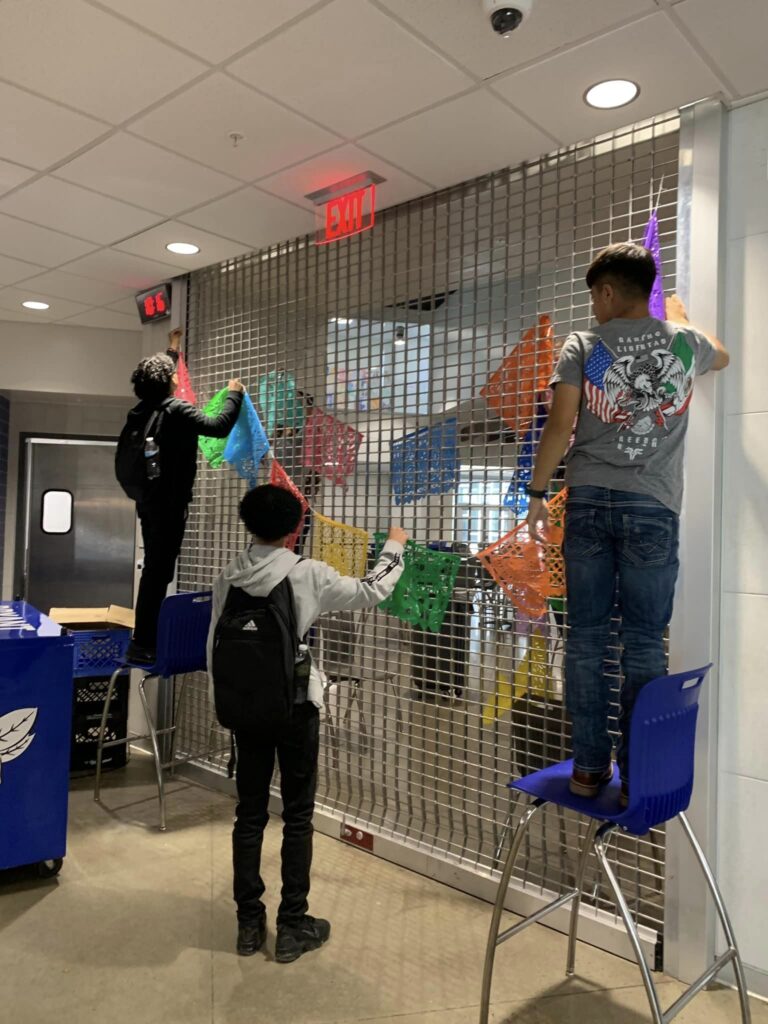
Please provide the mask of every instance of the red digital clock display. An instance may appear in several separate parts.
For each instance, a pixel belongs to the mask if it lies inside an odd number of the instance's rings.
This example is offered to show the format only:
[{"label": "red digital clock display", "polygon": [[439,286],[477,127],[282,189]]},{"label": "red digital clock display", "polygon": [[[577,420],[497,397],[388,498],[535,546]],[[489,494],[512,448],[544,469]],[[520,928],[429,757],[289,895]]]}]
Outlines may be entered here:
[{"label": "red digital clock display", "polygon": [[151,289],[136,295],[136,302],[142,324],[150,323],[170,316],[171,310],[170,287],[166,284]]}]

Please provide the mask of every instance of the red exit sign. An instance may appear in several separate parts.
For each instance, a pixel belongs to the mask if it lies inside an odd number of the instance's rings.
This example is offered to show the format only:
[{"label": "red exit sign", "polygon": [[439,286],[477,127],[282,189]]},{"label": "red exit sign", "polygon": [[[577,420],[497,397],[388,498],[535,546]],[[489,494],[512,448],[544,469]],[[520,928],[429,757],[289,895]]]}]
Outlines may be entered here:
[{"label": "red exit sign", "polygon": [[375,185],[371,184],[365,188],[351,192],[329,201],[325,206],[325,217],[322,238],[318,239],[318,244],[325,244],[360,233],[373,227],[375,220]]},{"label": "red exit sign", "polygon": [[373,172],[367,171],[321,189],[307,196],[316,206],[318,211],[316,244],[321,245],[327,244],[359,234],[372,228],[375,222],[376,188],[384,179]]}]

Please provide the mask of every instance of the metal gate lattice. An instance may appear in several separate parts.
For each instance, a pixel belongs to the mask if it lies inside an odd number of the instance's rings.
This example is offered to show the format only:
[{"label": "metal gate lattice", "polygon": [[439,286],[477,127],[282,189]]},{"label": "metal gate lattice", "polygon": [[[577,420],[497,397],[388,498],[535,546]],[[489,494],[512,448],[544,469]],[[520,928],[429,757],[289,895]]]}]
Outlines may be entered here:
[{"label": "metal gate lattice", "polygon": [[[294,411],[274,409],[273,453],[320,513],[370,532],[401,522],[420,543],[436,542],[462,557],[457,582],[440,633],[423,632],[380,611],[329,618],[318,625],[315,650],[328,674],[318,804],[393,837],[484,873],[494,867],[510,809],[507,778],[568,756],[569,734],[562,703],[562,649],[568,614],[555,606],[536,635],[483,572],[474,554],[512,528],[520,511],[503,503],[525,441],[525,430],[510,431],[479,394],[491,373],[542,313],[550,316],[557,341],[590,323],[589,297],[582,280],[593,252],[611,241],[642,238],[651,207],[660,193],[659,220],[667,286],[674,282],[679,119],[669,115],[552,155],[536,163],[502,171],[383,212],[371,232],[322,248],[303,238],[192,274],[189,292],[188,356],[195,389],[205,401],[236,373],[257,396],[257,381],[272,370],[294,377],[307,413],[312,402],[364,434],[356,466],[343,487],[302,466],[302,430]],[[179,573],[181,590],[207,586],[246,542],[236,511],[243,485],[232,472],[201,467]],[[402,499],[390,459],[390,442],[456,417],[460,463],[454,488],[414,500]],[[573,876],[579,825],[569,814],[552,810],[544,816],[521,861],[519,881],[532,892],[563,889]],[[643,923],[660,932],[663,924],[664,837],[659,830],[640,840],[620,836],[616,853],[625,893]],[[207,750],[211,717],[204,677],[193,681],[193,705],[183,721],[180,745],[188,752]],[[612,910],[604,892],[595,887],[591,903]],[[614,644],[608,670],[619,683],[618,653]],[[215,771],[223,769],[223,760],[202,760]]]}]

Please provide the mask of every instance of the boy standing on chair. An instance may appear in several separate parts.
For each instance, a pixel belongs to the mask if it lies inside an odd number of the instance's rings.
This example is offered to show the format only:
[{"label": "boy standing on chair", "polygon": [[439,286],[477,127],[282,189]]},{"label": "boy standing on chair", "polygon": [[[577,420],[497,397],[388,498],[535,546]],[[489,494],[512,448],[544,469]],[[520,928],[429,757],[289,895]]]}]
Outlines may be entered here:
[{"label": "boy standing on chair", "polygon": [[269,819],[270,786],[277,757],[283,806],[282,897],[277,916],[276,961],[285,964],[328,941],[331,924],[308,915],[314,806],[319,748],[320,710],[323,705],[322,684],[306,645],[307,633],[320,615],[334,611],[373,609],[391,594],[403,571],[404,530],[393,526],[374,569],[363,579],[343,576],[322,561],[301,558],[284,546],[303,520],[301,502],[286,489],[267,484],[251,490],[241,501],[240,516],[253,540],[215,581],[208,649],[208,664],[218,720],[235,734],[238,803],[233,835],[234,894],[238,920],[237,953],[251,957],[265,944],[266,932],[265,886],[260,873],[263,833]]},{"label": "boy standing on chair", "polygon": [[664,635],[671,619],[678,568],[678,532],[683,490],[684,440],[696,376],[726,368],[730,357],[720,341],[690,326],[682,303],[675,295],[667,301],[668,322],[650,317],[649,302],[657,271],[651,252],[636,244],[615,244],[598,253],[586,276],[597,326],[566,339],[552,382],[555,397],[542,435],[530,488],[529,531],[539,539],[547,517],[547,487],[567,448],[576,421],[575,440],[566,458],[567,499],[564,542],[569,626],[566,650],[566,705],[572,721],[574,764],[570,787],[574,794],[593,798],[612,777],[612,744],[608,729],[610,685],[604,671],[616,599],[621,614],[622,682],[618,758],[623,804],[628,803],[629,722],[637,694],[644,684],[666,672]]},{"label": "boy standing on chair", "polygon": [[176,562],[181,549],[197,470],[197,444],[199,436],[226,438],[235,425],[243,398],[244,387],[239,380],[230,379],[228,399],[220,415],[210,418],[189,403],[173,397],[179,381],[176,370],[181,331],[176,329],[169,336],[169,350],[143,359],[132,375],[131,382],[139,402],[129,413],[118,444],[116,463],[117,477],[127,494],[135,500],[142,531],[144,558],[136,605],[134,635],[126,656],[132,663],[152,665],[156,657],[158,616],[168,587],[174,576]]}]

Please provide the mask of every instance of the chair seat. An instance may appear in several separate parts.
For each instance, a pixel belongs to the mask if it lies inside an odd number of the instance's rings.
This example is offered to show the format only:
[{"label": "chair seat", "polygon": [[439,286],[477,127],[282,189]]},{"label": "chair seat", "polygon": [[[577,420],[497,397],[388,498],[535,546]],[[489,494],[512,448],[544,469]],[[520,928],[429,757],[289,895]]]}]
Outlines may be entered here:
[{"label": "chair seat", "polygon": [[647,833],[649,827],[643,817],[640,822],[636,822],[636,810],[630,805],[626,810],[620,806],[619,799],[621,786],[618,767],[614,766],[613,780],[601,788],[597,796],[593,798],[584,798],[570,792],[569,783],[573,769],[573,760],[567,760],[508,783],[508,787],[534,797],[574,811],[587,817],[613,823],[639,835]]}]

